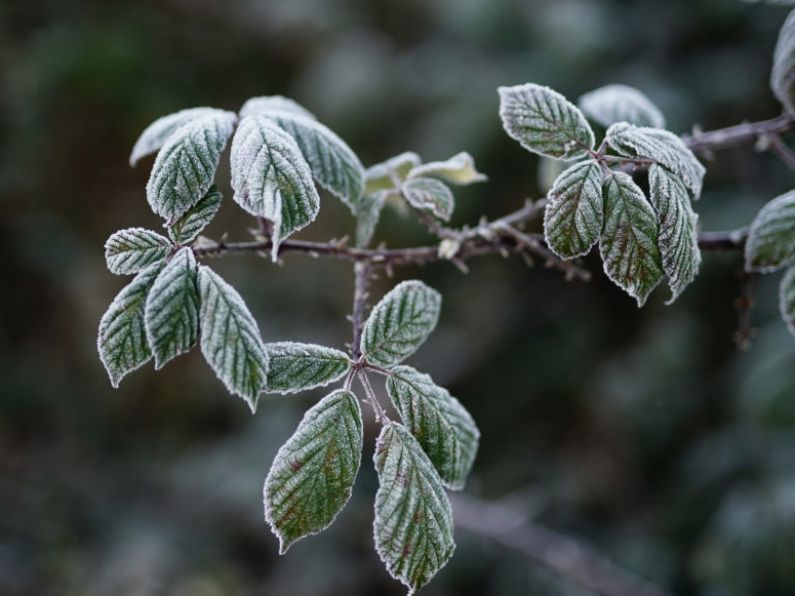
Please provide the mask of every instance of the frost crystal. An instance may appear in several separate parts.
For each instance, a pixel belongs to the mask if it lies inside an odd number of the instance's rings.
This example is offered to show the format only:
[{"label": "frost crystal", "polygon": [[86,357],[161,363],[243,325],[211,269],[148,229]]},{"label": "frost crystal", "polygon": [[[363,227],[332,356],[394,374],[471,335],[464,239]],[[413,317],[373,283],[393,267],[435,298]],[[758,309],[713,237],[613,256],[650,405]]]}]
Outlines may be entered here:
[{"label": "frost crystal", "polygon": [[268,356],[262,341],[257,324],[238,292],[207,266],[200,266],[198,276],[200,300],[200,329],[202,353],[218,377],[230,392],[245,399],[252,411],[255,411],[259,393],[266,386],[268,367]]},{"label": "frost crystal", "polygon": [[268,118],[258,115],[251,115],[242,120],[234,137],[231,150],[231,181],[234,192],[234,200],[244,209],[253,215],[263,217],[273,222],[272,257],[276,261],[279,243],[290,234],[304,227],[314,220],[319,210],[319,197],[312,181],[311,170],[294,139]]},{"label": "frost crystal", "polygon": [[270,112],[275,111],[285,111],[300,115],[315,120],[315,116],[309,111],[298,103],[291,99],[280,95],[273,96],[263,96],[251,98],[244,103],[239,112],[241,119],[250,115],[266,115]]},{"label": "frost crystal", "polygon": [[264,114],[294,138],[309,165],[313,175],[320,185],[339,198],[354,212],[358,201],[363,191],[364,181],[364,169],[358,157],[343,140],[327,127],[313,119],[301,115],[294,112],[272,110]]},{"label": "frost crystal", "polygon": [[705,169],[692,152],[687,148],[679,137],[668,131],[652,128],[640,127],[625,123],[620,123],[612,126],[607,130],[606,140],[610,147],[622,156],[633,158],[649,159],[658,163],[678,176],[696,199],[701,195],[703,179],[705,174]]},{"label": "frost crystal", "polygon": [[779,301],[780,313],[790,332],[795,336],[795,267],[790,267],[785,273],[780,283],[779,296]]},{"label": "frost crystal", "polygon": [[548,194],[544,219],[544,229],[547,245],[561,258],[569,259],[586,254],[597,241],[602,230],[603,220],[603,192],[602,187],[603,177],[601,166],[597,163],[590,160],[576,164],[563,172],[557,179]]},{"label": "frost crystal", "polygon": [[117,295],[100,321],[97,345],[100,358],[108,373],[113,387],[118,387],[120,381],[125,375],[146,363],[152,356],[147,341],[144,322],[144,312],[147,295],[163,265],[158,262],[141,272]]},{"label": "frost crystal", "polygon": [[697,276],[701,259],[700,249],[698,245],[697,226],[698,217],[693,210],[687,190],[681,180],[661,166],[653,165],[649,172],[650,197],[652,205],[656,209],[660,225],[658,246],[660,250],[663,270],[668,277],[672,295],[668,303],[672,303],[693,280]]},{"label": "frost crystal", "polygon": [[338,380],[347,373],[350,368],[349,358],[345,353],[338,350],[318,345],[292,342],[277,342],[264,345],[269,357],[269,371],[266,391],[280,393],[292,393],[326,385]]},{"label": "frost crystal", "polygon": [[428,583],[447,562],[454,552],[453,521],[451,507],[440,478],[419,443],[404,426],[396,423],[386,423],[378,437],[374,459],[379,481],[375,504],[374,535],[377,552],[390,574],[409,587],[409,596]]},{"label": "frost crystal", "polygon": [[170,136],[158,153],[146,188],[147,198],[153,211],[170,222],[175,221],[204,197],[212,183],[220,156],[233,129],[236,119],[235,114],[220,110],[213,111],[192,120],[180,128]]},{"label": "frost crystal", "polygon": [[155,358],[155,366],[158,370],[171,359],[190,350],[198,339],[199,323],[199,296],[197,284],[197,264],[192,250],[186,247],[179,250],[162,270],[156,279],[146,300],[145,315],[145,324],[148,343]]},{"label": "frost crystal", "polygon": [[775,96],[785,107],[790,112],[795,111],[793,88],[795,84],[795,10],[789,14],[781,29],[774,53],[773,65],[770,82],[771,88]]},{"label": "frost crystal", "polygon": [[630,86],[618,84],[611,84],[592,91],[582,96],[578,103],[583,112],[594,121],[605,127],[620,122],[625,122],[639,126],[658,128],[665,128],[665,120],[664,116],[657,106],[652,103],[645,94]]},{"label": "frost crystal", "polygon": [[795,263],[795,191],[791,191],[772,200],[761,209],[751,224],[745,251],[746,269],[750,271],[771,272]]},{"label": "frost crystal", "polygon": [[264,485],[265,517],[280,542],[280,554],[284,554],[291,544],[306,536],[319,533],[330,525],[349,499],[360,465],[363,436],[362,416],[357,399],[351,391],[335,391],[307,411],[295,432],[277,453]]},{"label": "frost crystal", "polygon": [[114,232],[105,243],[105,255],[107,268],[114,274],[134,274],[157,262],[164,260],[171,248],[171,242],[166,238],[155,232],[142,228],[130,228]]},{"label": "frost crystal", "polygon": [[145,129],[134,145],[129,161],[131,166],[135,166],[140,159],[159,150],[165,143],[171,135],[184,125],[200,117],[217,112],[215,108],[205,107],[201,107],[182,110],[158,119]]},{"label": "frost crystal", "polygon": [[416,209],[430,212],[436,217],[446,222],[450,220],[454,207],[454,198],[450,189],[442,182],[433,178],[418,177],[406,179],[401,188],[401,194],[410,205]]},{"label": "frost crystal", "polygon": [[488,180],[487,176],[477,171],[474,160],[470,154],[466,152],[461,152],[444,161],[431,162],[413,167],[408,176],[409,178],[422,177],[429,177],[438,178],[447,183],[459,185],[467,185]]},{"label": "frost crystal", "polygon": [[168,231],[169,235],[173,241],[179,244],[187,244],[193,241],[213,219],[220,208],[222,196],[215,185],[212,185],[207,193],[200,201],[181,216],[173,225],[169,226]]},{"label": "frost crystal", "polygon": [[559,159],[568,159],[584,156],[595,146],[594,134],[581,111],[560,94],[545,86],[530,83],[511,87],[498,87],[500,98],[500,115],[504,129],[510,137],[517,141],[527,150],[538,154]]},{"label": "frost crystal", "polygon": [[610,279],[629,294],[637,299],[638,306],[642,306],[650,293],[659,283],[663,276],[657,243],[658,233],[658,226],[656,214],[641,190],[626,173],[614,172],[606,179],[604,191],[605,211],[605,222],[600,247],[605,272]]},{"label": "frost crystal", "polygon": [[386,384],[387,391],[403,422],[419,442],[438,472],[446,487],[455,490],[462,490],[476,457],[480,433],[474,421],[462,404],[445,389],[436,385],[428,374],[423,374],[408,366],[396,366]]},{"label": "frost crystal", "polygon": [[381,299],[371,311],[363,330],[361,350],[368,360],[374,364],[388,366],[398,363],[416,351],[428,337],[437,324],[441,303],[441,297],[439,293],[421,282],[414,280],[400,283]]}]

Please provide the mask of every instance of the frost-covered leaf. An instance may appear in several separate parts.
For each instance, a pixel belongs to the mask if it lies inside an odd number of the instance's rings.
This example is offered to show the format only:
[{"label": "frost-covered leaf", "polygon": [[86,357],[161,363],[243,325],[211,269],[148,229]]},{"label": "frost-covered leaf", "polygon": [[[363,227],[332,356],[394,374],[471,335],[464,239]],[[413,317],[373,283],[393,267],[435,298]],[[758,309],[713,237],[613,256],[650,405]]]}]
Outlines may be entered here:
[{"label": "frost-covered leaf", "polygon": [[639,126],[657,128],[665,128],[666,122],[664,116],[657,106],[653,104],[645,94],[630,86],[619,84],[612,84],[601,87],[582,96],[579,100],[579,106],[586,115],[602,126],[607,127],[619,122],[626,122]]},{"label": "frost-covered leaf", "polygon": [[452,510],[440,478],[419,443],[402,424],[386,423],[378,437],[374,458],[379,484],[375,502],[374,535],[377,552],[390,574],[408,587],[410,596],[429,582],[451,557],[455,549]]},{"label": "frost-covered leaf", "polygon": [[629,294],[637,299],[638,306],[642,306],[650,293],[659,283],[663,276],[658,245],[658,226],[656,214],[639,187],[635,184],[630,176],[621,172],[615,172],[607,177],[604,188],[605,220],[600,246],[605,272],[610,279]]},{"label": "frost-covered leaf", "polygon": [[244,209],[253,215],[263,217],[273,222],[272,257],[276,259],[279,243],[290,234],[304,227],[314,220],[319,210],[319,197],[312,180],[311,170],[294,139],[271,120],[261,115],[251,115],[242,120],[234,137],[231,150],[231,181],[234,191],[234,200]]},{"label": "frost-covered leaf", "polygon": [[211,186],[220,156],[234,127],[236,114],[220,110],[213,110],[188,122],[170,136],[158,153],[146,188],[147,199],[153,211],[170,222],[175,221],[203,198]]},{"label": "frost-covered leaf", "polygon": [[192,250],[185,246],[175,254],[157,277],[146,300],[145,313],[145,326],[148,343],[155,360],[155,366],[158,370],[171,359],[190,350],[198,339],[199,321],[199,296],[197,282],[197,264]]},{"label": "frost-covered leaf", "polygon": [[118,387],[120,381],[125,375],[146,363],[151,357],[151,352],[147,342],[144,320],[146,298],[162,266],[158,263],[151,266],[141,272],[126,286],[117,295],[100,321],[97,345],[100,358],[108,373],[113,387]]},{"label": "frost-covered leaf", "polygon": [[407,366],[395,366],[386,384],[387,391],[403,422],[419,442],[438,472],[445,486],[454,490],[462,489],[474,462],[479,442],[479,431],[472,417],[457,399],[451,396],[447,390],[435,384],[430,376]]},{"label": "frost-covered leaf", "polygon": [[758,213],[751,224],[745,248],[746,269],[750,271],[770,272],[795,263],[795,191],[791,191],[774,199],[765,205]]},{"label": "frost-covered leaf", "polygon": [[387,190],[393,190],[399,187],[400,183],[407,178],[411,170],[420,165],[421,161],[420,157],[414,152],[404,152],[385,161],[374,165],[368,168],[365,173],[365,184],[364,195],[371,195],[377,192]]},{"label": "frost-covered leaf", "polygon": [[568,259],[586,254],[597,241],[602,230],[603,220],[603,174],[600,164],[590,160],[575,164],[563,172],[555,182],[547,197],[544,220],[545,239],[548,245],[558,256]]},{"label": "frost-covered leaf", "polygon": [[401,191],[402,195],[409,204],[416,209],[429,212],[445,222],[449,220],[454,208],[454,198],[450,189],[438,179],[418,177],[408,179],[402,184]]},{"label": "frost-covered leaf", "polygon": [[171,135],[184,125],[201,116],[216,113],[216,109],[208,107],[198,107],[179,111],[160,118],[156,120],[144,130],[134,145],[129,161],[131,166],[135,166],[142,157],[154,153],[162,147]]},{"label": "frost-covered leaf", "polygon": [[653,165],[649,172],[650,199],[659,219],[659,233],[658,246],[660,251],[663,270],[668,277],[672,295],[668,303],[672,303],[698,274],[701,258],[700,250],[698,244],[697,225],[698,217],[693,210],[687,190],[680,179],[661,166]]},{"label": "frost-covered leaf", "polygon": [[244,103],[239,112],[240,119],[250,115],[264,115],[275,110],[291,112],[315,120],[315,116],[309,111],[298,103],[291,99],[280,95],[264,96],[250,98]]},{"label": "frost-covered leaf", "polygon": [[677,175],[691,192],[694,198],[698,198],[701,193],[705,169],[692,152],[687,148],[679,137],[665,130],[645,127],[640,127],[625,123],[619,123],[611,126],[607,131],[606,140],[610,147],[623,157],[648,159],[658,163]]},{"label": "frost-covered leaf", "polygon": [[280,554],[284,554],[291,544],[308,535],[319,533],[330,525],[349,499],[360,464],[363,436],[361,411],[356,397],[349,391],[336,391],[327,396],[306,412],[296,431],[278,451],[264,485],[265,517],[280,542]]},{"label": "frost-covered leaf", "polygon": [[510,137],[517,141],[526,149],[534,153],[560,159],[569,159],[587,155],[587,151],[593,149],[595,141],[593,132],[581,111],[563,96],[550,88],[529,83],[511,87],[499,87],[500,103],[500,115],[503,127]]},{"label": "frost-covered leaf", "polygon": [[787,18],[780,31],[776,47],[774,51],[773,66],[771,73],[770,85],[774,95],[784,106],[790,112],[795,111],[795,10]]},{"label": "frost-covered leaf", "polygon": [[360,200],[357,207],[356,228],[356,247],[366,247],[371,241],[387,196],[389,192],[385,191],[376,193],[372,195],[364,195]]},{"label": "frost-covered leaf", "polygon": [[428,337],[437,324],[441,303],[441,296],[437,291],[416,280],[411,280],[400,283],[382,298],[371,311],[363,330],[361,351],[371,363],[386,366],[398,363],[416,351]]},{"label": "frost-covered leaf", "polygon": [[780,283],[779,296],[779,304],[781,315],[790,332],[795,336],[795,267],[790,267],[785,273]]},{"label": "frost-covered leaf", "polygon": [[220,208],[222,199],[222,195],[215,185],[212,185],[205,196],[197,203],[181,216],[173,225],[169,226],[168,231],[169,235],[173,241],[179,244],[187,244],[193,241],[212,220]]},{"label": "frost-covered leaf", "polygon": [[420,177],[428,177],[439,178],[445,182],[458,185],[465,185],[488,180],[487,176],[477,171],[474,160],[470,154],[466,152],[461,152],[444,161],[431,162],[413,167],[408,176],[409,178]]},{"label": "frost-covered leaf", "polygon": [[198,278],[200,305],[200,324],[201,348],[203,355],[214,371],[230,392],[243,398],[248,403],[251,410],[255,411],[259,393],[266,387],[268,367],[268,356],[262,341],[257,324],[239,293],[216,273],[206,266],[199,266]]},{"label": "frost-covered leaf", "polygon": [[171,242],[166,238],[155,232],[142,228],[128,228],[113,233],[105,243],[105,255],[107,268],[114,274],[132,274],[137,273],[154,263],[164,260],[171,248]]},{"label": "frost-covered leaf", "polygon": [[294,112],[273,110],[263,113],[294,138],[309,165],[314,177],[321,186],[336,196],[354,211],[363,190],[364,182],[364,169],[358,157],[342,139],[327,127],[313,119],[301,115]]},{"label": "frost-covered leaf", "polygon": [[269,370],[266,391],[281,393],[290,393],[327,385],[339,379],[347,373],[350,368],[349,357],[342,351],[318,345],[292,342],[277,342],[264,345],[269,357]]}]

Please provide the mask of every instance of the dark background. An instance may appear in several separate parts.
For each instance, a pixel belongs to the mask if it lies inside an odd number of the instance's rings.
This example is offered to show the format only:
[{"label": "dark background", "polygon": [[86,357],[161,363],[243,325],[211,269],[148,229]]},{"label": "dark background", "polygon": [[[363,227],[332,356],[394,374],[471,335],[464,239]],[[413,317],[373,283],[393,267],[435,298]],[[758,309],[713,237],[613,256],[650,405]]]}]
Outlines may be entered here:
[{"label": "dark background", "polygon": [[[156,117],[186,107],[209,105],[234,110],[250,95],[281,94],[295,97],[347,140],[367,165],[409,148],[431,161],[468,149],[491,182],[458,191],[457,225],[499,215],[544,192],[538,181],[538,161],[501,132],[496,86],[531,81],[550,85],[572,98],[608,82],[636,84],[661,106],[675,132],[774,116],[780,111],[767,87],[772,49],[786,9],[732,0],[534,0],[338,0],[143,0],[133,1],[0,0],[0,510],[0,593],[18,595],[403,594],[403,587],[389,579],[371,547],[372,500],[376,486],[370,458],[375,431],[369,416],[363,465],[353,499],[330,531],[297,544],[282,558],[262,516],[261,485],[275,452],[320,393],[263,400],[254,418],[241,400],[229,396],[195,350],[157,373],[145,366],[113,391],[95,352],[97,321],[125,281],[105,271],[102,246],[109,233],[126,226],[159,226],[143,196],[151,158],[130,170],[126,157],[139,132]],[[451,389],[473,413],[482,430],[482,446],[467,492],[489,499],[509,498],[535,520],[580,539],[629,569],[683,595],[782,595],[795,593],[795,344],[777,315],[776,276],[754,279],[754,345],[748,353],[733,345],[741,256],[706,254],[700,277],[672,307],[662,287],[643,310],[602,276],[598,258],[587,260],[596,277],[591,284],[566,283],[558,273],[493,256],[473,261],[467,277],[445,263],[396,274],[419,277],[443,292],[445,303],[439,329],[411,362]],[[212,262],[248,299],[266,340],[302,340],[341,346],[348,340],[352,274],[348,264],[289,255],[281,268],[251,256]],[[577,584],[459,529],[457,553],[424,595],[587,595]],[[748,147],[721,153],[710,167],[699,209],[704,230],[728,229],[746,224],[764,202],[791,187],[793,175],[773,157]],[[227,200],[207,234],[246,240],[251,223],[230,200],[226,158],[217,178]],[[299,237],[323,240],[352,232],[350,215],[333,197],[324,196],[320,218]],[[389,212],[377,234],[392,247],[431,242],[420,226]],[[378,296],[395,282],[383,279],[373,287]]]}]

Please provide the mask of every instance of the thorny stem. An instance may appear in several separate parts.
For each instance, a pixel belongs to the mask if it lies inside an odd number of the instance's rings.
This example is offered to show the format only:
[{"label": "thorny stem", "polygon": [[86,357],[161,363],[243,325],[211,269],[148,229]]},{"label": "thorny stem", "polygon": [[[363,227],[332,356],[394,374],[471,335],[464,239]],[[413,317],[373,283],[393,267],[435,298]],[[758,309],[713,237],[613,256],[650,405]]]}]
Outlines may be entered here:
[{"label": "thorny stem", "polygon": [[371,264],[367,261],[357,261],[354,265],[354,298],[351,318],[353,333],[351,348],[351,353],[355,359],[361,358],[361,352],[360,347],[362,330],[364,323],[364,316],[371,272]]}]

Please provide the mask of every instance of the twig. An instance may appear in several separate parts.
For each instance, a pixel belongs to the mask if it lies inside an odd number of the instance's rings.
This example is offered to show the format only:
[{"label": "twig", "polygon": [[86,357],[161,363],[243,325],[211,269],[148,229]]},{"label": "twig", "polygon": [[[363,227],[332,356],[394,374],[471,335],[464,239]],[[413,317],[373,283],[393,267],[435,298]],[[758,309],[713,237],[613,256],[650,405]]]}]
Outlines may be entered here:
[{"label": "twig", "polygon": [[748,143],[756,142],[759,138],[765,135],[775,135],[791,131],[795,126],[795,120],[792,115],[786,113],[774,118],[761,121],[744,123],[724,128],[706,132],[696,131],[692,134],[682,136],[682,140],[691,150],[701,153],[708,153],[729,148]]},{"label": "twig", "polygon": [[605,596],[672,596],[603,557],[590,548],[571,538],[549,529],[529,522],[522,513],[500,503],[486,503],[472,497],[457,494],[451,497],[457,526],[494,542],[542,564],[560,574],[576,581],[584,587]]},{"label": "twig", "polygon": [[795,153],[781,138],[778,134],[769,134],[760,138],[760,141],[768,145],[770,149],[774,152],[779,159],[783,163],[791,170],[795,171]]},{"label": "twig", "polygon": [[362,328],[364,323],[364,317],[369,284],[371,272],[371,263],[368,261],[357,261],[354,265],[354,295],[352,313],[351,318],[353,333],[351,348],[351,353],[355,360],[361,357],[360,345]]}]

